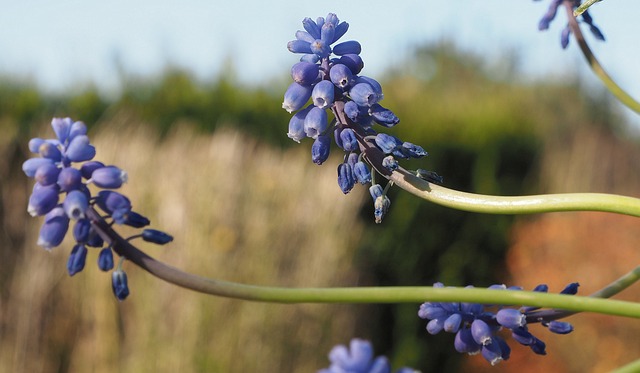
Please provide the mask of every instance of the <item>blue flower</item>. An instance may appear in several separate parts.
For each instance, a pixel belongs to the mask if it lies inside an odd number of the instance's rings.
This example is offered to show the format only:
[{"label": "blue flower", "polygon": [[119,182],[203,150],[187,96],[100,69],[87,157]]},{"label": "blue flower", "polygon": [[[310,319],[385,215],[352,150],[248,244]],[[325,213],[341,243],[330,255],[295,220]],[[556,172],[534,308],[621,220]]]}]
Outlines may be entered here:
[{"label": "blue flower", "polygon": [[[30,151],[38,156],[25,161],[22,166],[26,176],[36,179],[27,209],[32,216],[44,216],[37,243],[48,251],[60,245],[68,232],[70,220],[74,220],[73,237],[76,242],[71,251],[67,264],[67,271],[71,277],[84,269],[88,253],[87,246],[102,248],[98,258],[98,267],[106,272],[114,267],[112,246],[103,247],[106,241],[109,246],[116,239],[112,224],[123,224],[136,228],[141,228],[150,224],[149,219],[133,211],[130,200],[122,194],[112,190],[101,190],[94,196],[86,185],[92,184],[99,188],[118,189],[128,180],[126,172],[115,166],[106,166],[100,162],[92,160],[96,153],[95,147],[90,144],[85,123],[66,118],[54,118],[51,123],[56,135],[56,139],[47,139],[35,138],[30,140],[28,146]],[[145,229],[142,233],[129,238],[141,237],[146,241],[164,245],[173,240],[172,236],[157,230]],[[129,294],[124,272],[114,272],[113,280],[114,292],[120,301]],[[108,230],[98,230],[98,226],[109,227]],[[96,208],[102,210],[102,214],[97,212]]]},{"label": "blue flower", "polygon": [[[391,367],[388,359],[384,356],[374,357],[373,347],[369,341],[355,338],[351,340],[349,347],[342,345],[335,346],[329,353],[329,358],[331,365],[327,368],[318,371],[318,373],[391,373]],[[405,373],[416,372],[413,369],[404,367],[396,371],[396,373]]]},{"label": "blue flower", "polygon": [[[510,330],[512,338],[521,344],[530,347],[533,352],[540,355],[546,355],[546,344],[529,332],[528,328],[530,323],[539,323],[555,334],[567,334],[574,330],[572,325],[566,322],[554,320],[556,316],[530,307],[512,308],[497,306],[466,303],[426,302],[419,307],[418,317],[429,320],[425,329],[431,334],[436,334],[442,331],[456,334],[454,342],[455,349],[461,353],[475,354],[480,353],[487,361],[493,365],[509,358],[511,350],[504,339],[497,334],[502,330]],[[571,295],[577,293],[578,283],[571,283],[560,293]],[[539,285],[533,290],[544,292],[548,290],[547,285]],[[492,285],[490,289],[500,290],[507,289],[505,285]],[[436,283],[433,287],[445,287],[440,283]],[[510,290],[521,290],[514,287]]]},{"label": "blue flower", "polygon": [[[561,5],[570,6],[572,11],[580,6],[582,0],[573,0],[569,1],[561,0],[551,0],[548,10],[543,16],[539,22],[538,27],[539,30],[547,30],[549,27],[551,22],[555,19],[558,9]],[[581,14],[582,21],[589,25],[591,32],[597,40],[605,41],[605,37],[598,27],[593,23],[593,19],[587,10]],[[561,35],[561,45],[564,50],[567,47],[569,43],[571,33],[571,29],[568,25],[563,28]]]}]

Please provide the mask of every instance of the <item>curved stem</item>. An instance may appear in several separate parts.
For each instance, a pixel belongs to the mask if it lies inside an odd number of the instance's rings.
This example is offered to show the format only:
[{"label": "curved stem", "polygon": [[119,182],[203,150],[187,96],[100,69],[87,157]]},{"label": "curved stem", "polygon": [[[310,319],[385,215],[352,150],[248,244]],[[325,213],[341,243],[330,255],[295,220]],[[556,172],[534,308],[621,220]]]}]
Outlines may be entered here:
[{"label": "curved stem", "polygon": [[592,70],[600,79],[611,93],[621,102],[630,109],[640,114],[640,103],[634,99],[618,85],[613,80],[608,74],[592,52],[587,43],[576,19],[572,7],[571,2],[565,2],[569,23],[572,32],[583,54]]},{"label": "curved stem", "polygon": [[640,199],[625,196],[597,193],[572,193],[520,196],[494,196],[469,193],[449,189],[442,186],[430,183],[417,177],[404,169],[400,169],[390,174],[389,179],[402,189],[421,198],[440,205],[461,210],[474,212],[496,214],[525,214],[566,211],[597,211],[610,212],[640,217]]}]

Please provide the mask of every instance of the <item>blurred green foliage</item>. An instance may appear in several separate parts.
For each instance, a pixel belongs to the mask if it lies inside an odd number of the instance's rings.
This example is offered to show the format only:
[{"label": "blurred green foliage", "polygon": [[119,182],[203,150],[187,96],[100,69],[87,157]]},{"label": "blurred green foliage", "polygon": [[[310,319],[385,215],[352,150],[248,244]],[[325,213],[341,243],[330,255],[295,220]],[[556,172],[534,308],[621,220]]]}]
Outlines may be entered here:
[{"label": "blurred green foliage", "polygon": [[[445,185],[456,189],[488,194],[516,195],[535,192],[541,185],[537,177],[537,163],[549,140],[569,135],[576,126],[595,126],[615,131],[623,129],[622,121],[610,103],[601,93],[587,94],[575,76],[552,82],[533,82],[519,79],[516,63],[508,58],[490,66],[478,56],[461,52],[448,43],[419,48],[411,58],[379,79],[385,90],[383,105],[393,110],[401,119],[401,124],[388,131],[404,140],[422,145],[430,154],[429,158],[404,164],[408,168],[422,168],[435,171],[444,177]],[[14,142],[5,149],[2,178],[21,178],[20,165],[25,156],[25,142],[53,116],[67,115],[84,121],[93,129],[122,113],[135,118],[166,136],[176,123],[189,124],[198,131],[211,132],[221,127],[232,127],[278,147],[296,145],[285,136],[290,115],[281,109],[282,94],[287,84],[285,79],[258,87],[239,84],[231,68],[209,82],[198,81],[188,71],[171,67],[161,77],[147,78],[124,77],[121,95],[109,98],[94,87],[69,94],[50,94],[39,91],[35,85],[4,78],[0,80],[0,124],[15,131]],[[363,200],[361,216],[367,227],[356,253],[352,270],[359,272],[360,285],[430,285],[437,281],[456,286],[471,284],[484,286],[503,281],[503,263],[513,216],[489,216],[450,210],[423,202],[394,188],[391,192],[392,208],[382,225],[374,225],[371,200]],[[425,322],[417,318],[417,305],[375,305],[360,307],[359,336],[372,338],[377,351],[394,357],[396,362],[428,371],[453,371],[460,362],[452,348],[453,336],[429,337],[424,329]],[[1,285],[11,276],[10,266],[17,256],[11,255],[9,247],[20,247],[24,239],[16,230],[7,229],[7,199],[0,207],[1,225],[0,242],[13,242],[0,249],[2,258]],[[322,167],[337,167],[333,163]],[[310,147],[304,140],[301,146]],[[26,187],[26,181],[17,183]]]}]

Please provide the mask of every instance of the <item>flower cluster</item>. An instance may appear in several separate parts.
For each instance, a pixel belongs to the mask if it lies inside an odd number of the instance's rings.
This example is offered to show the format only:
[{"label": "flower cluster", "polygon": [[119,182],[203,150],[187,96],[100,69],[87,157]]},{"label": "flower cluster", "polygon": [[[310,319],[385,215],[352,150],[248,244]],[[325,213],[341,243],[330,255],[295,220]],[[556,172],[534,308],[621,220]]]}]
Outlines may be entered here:
[{"label": "flower cluster", "polygon": [[[550,5],[547,11],[539,22],[538,27],[539,30],[547,30],[551,22],[555,17],[559,7],[565,3],[573,9],[571,10],[578,8],[581,4],[581,0],[552,0]],[[590,30],[596,39],[604,41],[605,39],[604,35],[594,23],[588,10],[581,14],[582,21],[589,25]],[[571,28],[567,24],[561,33],[561,45],[564,50],[567,47],[569,43],[571,32]]]},{"label": "flower cluster", "polygon": [[[554,333],[559,334],[567,334],[574,330],[572,325],[566,322],[555,320],[559,316],[552,311],[548,312],[542,311],[532,307],[523,307],[519,309],[470,303],[452,303],[426,302],[419,307],[418,317],[429,320],[426,329],[431,334],[436,334],[443,330],[455,334],[454,348],[461,353],[475,354],[481,353],[483,357],[493,365],[509,358],[511,350],[504,339],[496,334],[504,329],[510,330],[512,338],[521,344],[530,347],[535,354],[546,355],[546,345],[528,330],[528,323],[540,323]],[[571,283],[560,294],[576,295],[579,283]],[[488,289],[505,290],[523,290],[517,286],[508,288],[504,285],[493,285]],[[548,292],[548,285],[539,285],[532,291],[543,292]],[[436,283],[433,287],[444,287],[443,283]],[[491,307],[497,308],[497,312],[490,312]]]},{"label": "flower cluster", "polygon": [[[317,372],[320,373],[391,373],[391,368],[388,359],[383,356],[374,357],[372,345],[368,341],[356,338],[351,340],[349,347],[342,345],[338,345],[333,348],[329,354],[329,359],[331,363],[330,367]],[[403,367],[397,370],[396,373],[413,373],[417,371],[410,368]]]},{"label": "flower cluster", "polygon": [[[311,150],[312,161],[319,165],[328,159],[333,136],[337,146],[344,151],[344,160],[337,169],[339,187],[346,195],[358,183],[365,185],[372,182],[371,192],[374,200],[376,222],[381,222],[390,204],[390,200],[386,196],[386,189],[375,183],[375,173],[371,173],[371,166],[384,177],[400,167],[396,159],[419,158],[428,155],[421,146],[399,140],[396,136],[376,132],[374,124],[389,128],[399,123],[398,117],[390,110],[378,104],[383,98],[382,87],[376,80],[360,74],[365,64],[360,56],[361,46],[359,42],[352,40],[333,45],[345,34],[349,26],[347,22],[340,22],[335,14],[329,13],[326,18],[320,17],[315,21],[307,17],[302,22],[304,30],[296,31],[296,39],[287,43],[290,52],[302,54],[299,62],[293,65],[291,72],[293,80],[284,95],[283,108],[293,115],[289,123],[288,137],[297,142],[308,137],[314,140]],[[327,111],[332,111],[334,119],[329,118]]]},{"label": "flower cluster", "polygon": [[[28,212],[33,216],[44,216],[44,222],[39,232],[38,244],[48,250],[60,245],[69,230],[69,224],[73,221],[73,236],[76,243],[73,247],[67,263],[67,271],[71,277],[84,269],[89,247],[101,249],[98,255],[98,267],[105,272],[114,269],[114,260],[109,233],[99,230],[96,223],[109,218],[111,224],[122,224],[141,229],[150,223],[147,218],[133,211],[129,198],[111,189],[119,189],[127,180],[126,172],[115,166],[108,165],[92,160],[96,153],[95,147],[91,144],[87,135],[87,127],[83,122],[74,121],[69,118],[54,118],[51,123],[57,138],[51,139],[32,138],[29,143],[29,151],[40,156],[24,161],[22,168],[26,175],[35,179],[36,183],[29,199]],[[112,284],[114,293],[119,300],[124,300],[129,293],[126,274],[122,269],[122,260],[112,275]],[[169,243],[173,238],[163,232],[151,229],[144,229],[141,234],[129,238],[141,237],[145,241],[161,244]],[[96,195],[92,195],[88,185],[93,185],[101,189]],[[105,215],[101,216],[95,209],[96,205]]]}]

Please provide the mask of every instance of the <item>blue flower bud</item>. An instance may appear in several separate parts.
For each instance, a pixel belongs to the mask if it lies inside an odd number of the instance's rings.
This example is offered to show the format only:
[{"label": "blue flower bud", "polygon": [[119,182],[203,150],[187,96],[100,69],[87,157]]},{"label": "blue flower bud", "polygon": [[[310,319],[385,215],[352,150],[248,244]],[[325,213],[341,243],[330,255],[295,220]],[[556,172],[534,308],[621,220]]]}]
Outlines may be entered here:
[{"label": "blue flower bud", "polygon": [[382,86],[381,85],[378,81],[372,78],[365,76],[358,76],[356,80],[356,83],[366,83],[370,85],[378,96],[378,101],[382,100],[383,98]]},{"label": "blue flower bud", "polygon": [[82,184],[82,176],[79,170],[71,167],[65,167],[59,172],[57,183],[61,190],[67,192],[74,190],[79,189]]},{"label": "blue flower bud", "polygon": [[48,186],[56,183],[61,169],[52,163],[48,163],[50,164],[45,164],[39,167],[36,171],[34,178],[40,185],[44,186]]},{"label": "blue flower bud", "polygon": [[307,17],[302,22],[304,28],[314,39],[318,39],[321,37],[320,33],[320,29],[316,23],[312,19]]},{"label": "blue flower bud", "polygon": [[94,171],[99,168],[105,167],[105,166],[102,162],[96,161],[91,161],[83,163],[80,169],[81,174],[84,179],[91,179],[93,171]]},{"label": "blue flower bud", "polygon": [[322,80],[313,87],[312,94],[312,100],[315,106],[322,109],[330,108],[334,101],[334,93],[335,87],[330,81],[326,80]]},{"label": "blue flower bud", "polygon": [[379,124],[385,127],[389,128],[394,126],[400,122],[399,118],[390,110],[385,108],[378,104],[373,104],[369,110],[369,114],[372,116],[374,121]]},{"label": "blue flower bud", "polygon": [[307,114],[304,121],[304,129],[307,136],[315,139],[321,134],[325,132],[328,126],[328,120],[326,111],[317,107],[313,107]]},{"label": "blue flower bud", "polygon": [[[418,312],[418,316],[423,319],[428,319],[430,320],[438,318],[445,318],[449,314],[444,309],[437,304],[429,303],[431,302],[426,302],[421,305]],[[382,192],[380,189],[378,196],[376,191],[376,197],[372,196],[375,200],[379,195],[380,197]]]},{"label": "blue flower bud", "polygon": [[305,54],[300,58],[300,62],[306,62],[314,64],[318,63],[320,59],[317,55],[313,54]]},{"label": "blue flower bud", "polygon": [[355,54],[359,55],[361,52],[361,47],[360,43],[354,40],[346,41],[339,44],[335,45],[333,49],[333,53],[340,56],[347,54]]},{"label": "blue flower bud", "polygon": [[308,42],[303,40],[295,40],[288,42],[287,47],[290,52],[295,53],[301,53],[308,54],[312,53],[311,47],[311,43]]},{"label": "blue flower bud", "polygon": [[344,111],[348,118],[355,122],[357,122],[358,118],[361,114],[361,112],[359,106],[353,101],[349,101],[345,103],[344,107]]},{"label": "blue flower bud", "polygon": [[112,250],[109,248],[105,248],[100,251],[98,258],[98,265],[99,269],[103,271],[108,271],[114,268],[114,262]]},{"label": "blue flower bud", "polygon": [[152,229],[144,229],[142,233],[142,237],[144,241],[154,243],[159,245],[163,245],[173,241],[173,237],[166,233],[158,230]]},{"label": "blue flower bud", "polygon": [[380,148],[383,153],[388,154],[392,153],[394,149],[398,146],[402,144],[400,140],[394,136],[383,133],[378,133],[375,138],[376,145]]},{"label": "blue flower bud", "polygon": [[294,82],[289,85],[289,86],[284,96],[284,100],[282,106],[287,112],[291,113],[294,111],[298,110],[304,106],[311,96],[312,90],[312,86],[304,86]]},{"label": "blue flower bud", "polygon": [[331,139],[329,135],[319,135],[315,140],[311,148],[312,160],[315,164],[320,165],[325,162],[328,158],[330,153],[330,149]]},{"label": "blue flower bud", "polygon": [[317,38],[312,37],[308,32],[299,30],[295,32],[296,39],[308,42],[310,43],[314,41]]},{"label": "blue flower bud", "polygon": [[67,262],[67,269],[70,276],[72,276],[79,272],[83,270],[86,262],[86,258],[88,250],[84,245],[80,244],[76,244],[73,248]]},{"label": "blue flower bud", "polygon": [[350,128],[344,128],[339,134],[343,149],[348,152],[351,151],[355,151],[359,149],[358,142],[354,131]]},{"label": "blue flower bud", "polygon": [[364,63],[362,59],[359,55],[355,54],[345,54],[338,59],[339,63],[347,66],[353,75],[357,75],[364,67]]},{"label": "blue flower bud", "polygon": [[382,166],[391,171],[396,171],[394,170],[398,169],[399,165],[398,161],[392,156],[388,156],[382,159]]},{"label": "blue flower bud", "polygon": [[578,291],[579,283],[575,282],[576,283],[571,283],[566,286],[560,293],[560,294],[564,294],[575,295]]},{"label": "blue flower bud", "polygon": [[534,337],[534,340],[529,346],[534,353],[541,355],[546,355],[546,344],[542,341],[539,339]]},{"label": "blue flower bud", "polygon": [[381,195],[374,200],[374,217],[377,224],[381,223],[389,208],[391,203],[390,199],[385,195]]},{"label": "blue flower bud", "polygon": [[[108,213],[113,215],[115,212],[120,211],[128,212],[131,208],[131,205],[129,199],[123,195],[117,192],[113,191],[100,191],[96,200],[96,202],[101,209]],[[122,215],[122,222],[124,223],[126,217]]]},{"label": "blue flower bud", "polygon": [[53,118],[51,124],[56,135],[61,144],[64,144],[68,139],[70,131],[71,126],[73,122],[71,118]]},{"label": "blue flower bud", "polygon": [[469,328],[461,328],[457,333],[454,342],[454,346],[457,351],[461,353],[475,354],[479,352],[483,347],[475,341]]},{"label": "blue flower bud", "polygon": [[496,317],[497,322],[501,325],[507,328],[512,329],[525,326],[526,324],[526,317],[523,313],[516,309],[508,308],[503,308],[497,312]]},{"label": "blue flower bud", "polygon": [[40,145],[38,153],[42,156],[41,157],[50,159],[56,162],[60,162],[62,159],[62,153],[57,146],[49,142],[45,142]]},{"label": "blue flower bud", "polygon": [[58,204],[59,196],[59,190],[57,185],[52,185],[48,186],[42,186],[34,189],[29,199],[27,211],[32,216],[37,216],[47,214]]},{"label": "blue flower bud", "polygon": [[82,218],[77,220],[74,226],[73,233],[74,238],[77,243],[86,243],[89,239],[91,231],[91,224],[90,220],[86,218]]},{"label": "blue flower bud", "polygon": [[146,226],[150,224],[150,223],[149,219],[140,214],[133,211],[129,211],[126,215],[125,224],[132,227],[137,228],[141,228]]},{"label": "blue flower bud", "polygon": [[333,41],[334,36],[335,32],[335,25],[331,23],[326,23],[322,26],[321,31],[321,41],[326,45],[330,45]]},{"label": "blue flower bud", "polygon": [[430,320],[427,324],[426,329],[428,333],[433,335],[437,334],[444,329],[444,324],[446,320],[445,316],[442,318],[438,318]]},{"label": "blue flower bud", "polygon": [[305,86],[311,85],[317,81],[319,77],[319,67],[316,63],[302,62],[294,64],[291,70],[291,75],[294,81],[299,84]]},{"label": "blue flower bud", "polygon": [[39,152],[40,146],[47,141],[41,138],[33,138],[29,141],[28,145],[29,151],[35,154],[39,154]]},{"label": "blue flower bud", "polygon": [[493,366],[497,364],[503,360],[502,355],[502,351],[501,351],[499,343],[495,342],[490,342],[487,344],[483,345],[481,352],[483,357]]},{"label": "blue flower bud", "polygon": [[99,168],[93,171],[91,178],[92,182],[96,185],[101,188],[114,189],[118,188],[127,181],[127,173],[117,167],[113,166],[107,166],[105,167]]},{"label": "blue flower bud", "polygon": [[79,162],[91,160],[95,156],[96,152],[95,147],[89,143],[89,138],[85,135],[78,135],[72,139],[69,145],[66,150],[65,154],[67,159],[72,162]]},{"label": "blue flower bud", "polygon": [[558,321],[551,321],[548,325],[548,329],[552,332],[558,334],[567,334],[573,331],[573,327],[570,323],[566,322]]},{"label": "blue flower bud", "polygon": [[402,153],[413,158],[420,158],[428,155],[428,153],[421,147],[412,143],[408,142],[404,142],[402,145]]},{"label": "blue flower bud", "polygon": [[331,49],[328,43],[326,43],[320,39],[316,40],[310,44],[310,48],[311,52],[317,55],[321,58],[325,58],[328,57],[331,52]]},{"label": "blue flower bud", "polygon": [[513,338],[519,343],[526,346],[533,344],[536,338],[525,328],[523,327],[519,327],[521,328],[514,328],[510,331],[512,331],[512,338]]},{"label": "blue flower bud", "polygon": [[368,166],[363,162],[362,161],[358,161],[353,167],[354,174],[358,182],[363,185],[368,183],[371,182],[372,178],[371,177],[371,173]]},{"label": "blue flower bud", "polygon": [[88,241],[86,243],[87,246],[92,247],[98,248],[103,247],[104,243],[104,241],[101,236],[92,230],[90,233]]},{"label": "blue flower bud", "polygon": [[379,197],[383,196],[384,190],[383,192],[383,188],[378,184],[374,184],[376,185],[372,185],[369,189],[370,194],[372,197],[374,201]]},{"label": "blue flower bud", "polygon": [[455,313],[446,318],[443,327],[446,332],[457,333],[460,328],[462,321],[462,317],[459,313]]},{"label": "blue flower bud", "polygon": [[337,172],[338,170],[338,184],[343,193],[346,194],[350,192],[355,185],[355,179],[353,174],[353,170],[351,165],[347,163],[341,163],[338,167]]},{"label": "blue flower bud", "polygon": [[474,339],[478,344],[485,346],[491,343],[492,338],[492,334],[490,328],[487,323],[479,319],[475,319],[471,325],[471,332]]},{"label": "blue flower bud", "polygon": [[53,160],[46,158],[31,158],[22,163],[22,169],[27,177],[34,177],[37,171],[41,166],[48,165],[52,165],[54,164]]},{"label": "blue flower bud", "polygon": [[306,108],[295,113],[290,120],[289,125],[287,136],[298,143],[307,136],[304,129],[304,122],[305,118],[308,112],[315,106],[311,105]]},{"label": "blue flower bud", "polygon": [[378,102],[380,97],[374,90],[370,84],[366,83],[357,83],[349,90],[349,95],[354,102],[360,106],[364,106],[369,107]]},{"label": "blue flower bud", "polygon": [[128,285],[127,276],[125,272],[121,270],[116,270],[112,272],[112,289],[114,294],[118,300],[122,301],[126,299],[129,294],[129,290]]},{"label": "blue flower bud", "polygon": [[342,89],[346,89],[352,85],[354,81],[353,73],[346,65],[342,64],[334,64],[329,71],[329,76],[332,83],[336,86]]},{"label": "blue flower bud", "polygon": [[62,207],[56,207],[45,215],[45,221],[40,230],[39,236],[37,244],[47,250],[51,250],[54,247],[58,246],[63,240],[69,227],[69,219],[66,215]]},{"label": "blue flower bud", "polygon": [[71,125],[69,135],[69,139],[70,141],[77,136],[82,135],[86,135],[87,133],[87,129],[86,125],[82,122],[80,121],[76,121]]},{"label": "blue flower bud", "polygon": [[69,219],[73,220],[77,220],[85,217],[85,212],[88,207],[88,200],[86,196],[82,191],[74,190],[69,192],[65,198],[63,203],[63,207]]},{"label": "blue flower bud", "polygon": [[350,25],[346,22],[341,22],[335,27],[335,31],[333,39],[331,42],[332,44],[334,43],[342,37],[347,31]]}]

